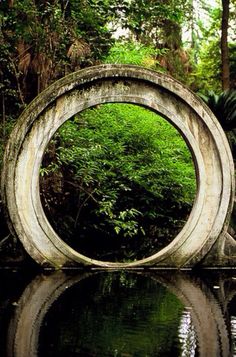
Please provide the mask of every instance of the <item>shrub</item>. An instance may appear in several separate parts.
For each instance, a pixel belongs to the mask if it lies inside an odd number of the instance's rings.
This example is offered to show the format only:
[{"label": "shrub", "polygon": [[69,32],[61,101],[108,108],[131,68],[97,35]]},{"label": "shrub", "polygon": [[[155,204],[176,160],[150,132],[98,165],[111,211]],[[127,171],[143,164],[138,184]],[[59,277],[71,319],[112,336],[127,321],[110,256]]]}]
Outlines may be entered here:
[{"label": "shrub", "polygon": [[[128,240],[137,242],[137,237],[142,237],[143,245],[142,255],[146,247],[150,252],[167,243],[168,239],[161,242],[160,236],[164,236],[174,226],[178,228],[186,218],[192,203],[195,191],[195,177],[190,153],[180,135],[173,126],[153,112],[139,106],[124,104],[105,104],[93,109],[86,110],[64,124],[57,133],[45,156],[42,174],[47,173],[41,187],[47,187],[49,180],[54,181],[54,192],[44,193],[44,204],[54,225],[58,226],[58,218],[54,219],[56,208],[64,212],[59,220],[65,226],[62,230],[64,235],[70,233],[80,237],[75,244],[89,236],[100,236],[113,237],[113,242],[123,242]],[[53,152],[54,161],[48,160]],[[69,200],[64,200],[65,194]]]}]

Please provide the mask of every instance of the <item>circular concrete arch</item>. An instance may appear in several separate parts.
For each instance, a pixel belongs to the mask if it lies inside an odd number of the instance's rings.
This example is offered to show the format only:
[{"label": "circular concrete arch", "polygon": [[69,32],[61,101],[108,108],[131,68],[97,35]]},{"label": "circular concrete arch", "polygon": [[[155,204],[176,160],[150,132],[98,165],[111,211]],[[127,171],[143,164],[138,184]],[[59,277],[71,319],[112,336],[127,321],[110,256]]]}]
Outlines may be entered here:
[{"label": "circular concrete arch", "polygon": [[[2,190],[4,203],[7,208],[11,226],[32,258],[42,265],[59,268],[64,266],[85,265],[113,268],[115,267],[128,268],[147,265],[152,266],[190,267],[199,262],[207,254],[222,232],[226,230],[228,218],[231,212],[234,193],[234,171],[232,157],[228,143],[224,133],[218,122],[207,106],[189,90],[180,83],[167,75],[135,66],[125,65],[101,65],[82,70],[71,74],[56,82],[39,95],[24,111],[18,121],[11,135],[5,152],[2,176]],[[39,190],[39,171],[43,156],[49,141],[60,126],[71,117],[81,111],[99,104],[116,102],[131,103],[146,107],[158,113],[165,118],[179,130],[191,151],[195,165],[197,181],[197,191],[195,201],[189,218],[182,230],[170,244],[155,254],[144,259],[128,263],[105,262],[89,258],[72,249],[58,236],[49,223],[44,213],[40,199]]]}]

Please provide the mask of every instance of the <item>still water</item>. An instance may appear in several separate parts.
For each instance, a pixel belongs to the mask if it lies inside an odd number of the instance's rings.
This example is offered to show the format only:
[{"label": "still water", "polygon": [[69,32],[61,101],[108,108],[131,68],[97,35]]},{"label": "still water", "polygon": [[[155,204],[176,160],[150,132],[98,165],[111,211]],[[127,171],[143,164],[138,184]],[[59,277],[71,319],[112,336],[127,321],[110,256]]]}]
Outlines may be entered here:
[{"label": "still water", "polygon": [[43,356],[122,357],[180,356],[223,357],[236,356],[236,270],[226,271],[206,271],[199,273],[154,270],[145,272],[140,270],[131,272],[118,271],[112,272],[96,271],[49,272],[42,274],[30,273],[22,270],[0,270],[1,283],[0,306],[0,356],[25,357]]}]

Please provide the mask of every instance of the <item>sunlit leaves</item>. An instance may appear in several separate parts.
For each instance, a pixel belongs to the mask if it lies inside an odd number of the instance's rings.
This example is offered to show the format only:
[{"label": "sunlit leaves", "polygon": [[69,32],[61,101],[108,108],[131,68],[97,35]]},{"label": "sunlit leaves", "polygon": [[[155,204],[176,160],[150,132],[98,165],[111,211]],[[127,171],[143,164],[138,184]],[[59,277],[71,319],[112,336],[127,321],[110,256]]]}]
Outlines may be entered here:
[{"label": "sunlit leaves", "polygon": [[[154,113],[138,106],[123,104],[106,104],[94,109],[87,110],[62,126],[57,136],[58,145],[56,151],[58,169],[64,170],[65,180],[74,181],[79,199],[79,214],[88,209],[101,221],[96,223],[96,227],[101,229],[103,224],[106,231],[129,237],[139,234],[145,235],[145,226],[147,219],[153,226],[157,224],[159,218],[168,217],[169,222],[175,220],[170,213],[173,207],[183,207],[191,204],[195,191],[195,177],[190,153],[180,135],[171,125]],[[43,170],[50,170],[50,165]]]}]

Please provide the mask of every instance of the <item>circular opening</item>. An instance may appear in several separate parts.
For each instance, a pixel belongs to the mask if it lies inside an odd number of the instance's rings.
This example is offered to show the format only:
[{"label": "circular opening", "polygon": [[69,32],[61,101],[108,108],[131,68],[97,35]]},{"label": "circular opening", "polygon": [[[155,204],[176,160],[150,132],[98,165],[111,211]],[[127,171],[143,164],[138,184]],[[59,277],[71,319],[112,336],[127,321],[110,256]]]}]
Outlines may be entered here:
[{"label": "circular opening", "polygon": [[[163,266],[176,267],[190,267],[202,261],[217,239],[222,239],[221,233],[226,231],[234,192],[233,161],[225,135],[214,117],[193,94],[173,79],[165,75],[134,66],[124,65],[101,65],[71,74],[55,83],[35,99],[32,103],[22,114],[9,140],[5,153],[2,174],[2,184],[3,200],[9,212],[10,223],[27,251],[36,261],[44,266],[62,267],[81,264],[105,267]],[[149,108],[170,121],[182,134],[192,153],[196,168],[197,190],[193,208],[184,227],[172,242],[158,252],[144,259],[125,263],[103,261],[90,258],[74,250],[60,238],[53,229],[44,213],[39,194],[39,173],[42,159],[48,143],[56,131],[65,121],[86,109],[105,103],[117,103],[117,102],[137,104]]]},{"label": "circular opening", "polygon": [[191,211],[196,191],[195,171],[190,151],[182,137],[174,127],[164,119],[152,111],[134,104],[116,103],[118,104],[103,104],[83,111],[64,123],[52,138],[44,155],[40,171],[40,192],[42,205],[49,222],[57,234],[71,247],[85,256],[102,261],[125,262],[139,260],[153,255],[168,245],[182,229]]}]

